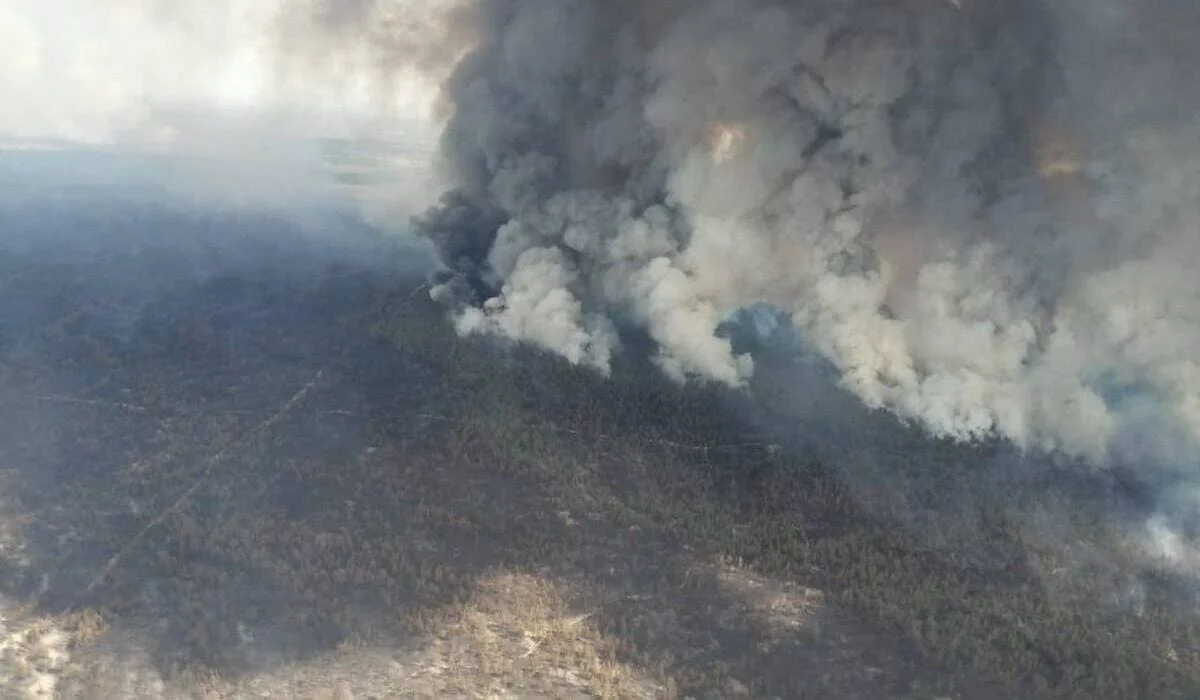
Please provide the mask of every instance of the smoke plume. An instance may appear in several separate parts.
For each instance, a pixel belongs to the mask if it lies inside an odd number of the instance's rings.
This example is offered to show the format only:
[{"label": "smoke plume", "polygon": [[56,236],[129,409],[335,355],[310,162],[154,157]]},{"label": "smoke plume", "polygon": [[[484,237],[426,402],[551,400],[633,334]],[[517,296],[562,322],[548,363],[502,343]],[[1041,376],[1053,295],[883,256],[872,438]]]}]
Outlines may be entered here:
[{"label": "smoke plume", "polygon": [[[421,80],[440,84],[435,112],[442,118],[438,177],[453,185],[415,224],[437,247],[445,268],[432,292],[452,306],[458,329],[526,341],[607,373],[631,326],[653,338],[657,362],[669,375],[743,386],[755,372],[753,358],[738,353],[723,326],[741,310],[768,306],[787,314],[808,349],[825,357],[861,400],[943,436],[966,440],[1002,436],[1023,448],[1059,451],[1097,463],[1143,463],[1185,469],[1200,433],[1200,372],[1192,350],[1200,339],[1200,284],[1191,273],[1200,255],[1196,192],[1200,49],[1200,9],[1186,0],[439,0],[223,0],[217,4],[115,0],[96,6],[61,0],[58,13],[30,0],[17,0],[0,12],[0,93],[21,97],[22,108],[0,115],[0,133],[103,141],[134,134],[151,141],[178,128],[200,103],[221,108],[286,110],[301,104],[379,106],[394,117],[429,105]],[[204,143],[212,130],[191,129]]]},{"label": "smoke plume", "polygon": [[439,156],[456,187],[417,222],[448,268],[433,293],[452,304],[460,331],[490,333],[532,343],[606,373],[621,347],[621,327],[636,326],[654,338],[659,365],[672,376],[743,385],[755,370],[752,358],[736,353],[721,324],[741,309],[763,303],[787,313],[808,347],[826,357],[861,400],[944,436],[967,440],[1000,435],[1024,448],[1058,450],[1099,464],[1135,460],[1181,468],[1200,435],[1200,283],[1194,274],[1200,252],[1195,69],[1200,68],[1200,8],[1182,0],[656,0],[482,0],[453,6],[472,43],[442,85],[447,116]]}]

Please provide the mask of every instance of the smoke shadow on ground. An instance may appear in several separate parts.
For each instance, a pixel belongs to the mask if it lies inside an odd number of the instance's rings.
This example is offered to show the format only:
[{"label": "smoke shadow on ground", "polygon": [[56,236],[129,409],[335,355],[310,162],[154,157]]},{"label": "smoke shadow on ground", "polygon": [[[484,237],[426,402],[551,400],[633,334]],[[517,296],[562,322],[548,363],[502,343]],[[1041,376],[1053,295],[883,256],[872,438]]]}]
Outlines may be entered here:
[{"label": "smoke shadow on ground", "polygon": [[[1191,626],[1173,627],[1158,617],[1090,621],[1084,607],[1062,617],[1002,524],[980,540],[1010,545],[1001,554],[956,560],[960,548],[927,546],[931,531],[897,533],[855,486],[870,482],[847,457],[832,471],[810,444],[782,450],[771,434],[747,432],[722,391],[675,387],[646,364],[630,360],[612,382],[532,352],[456,340],[436,309],[414,294],[417,280],[330,248],[290,246],[281,232],[235,215],[216,228],[241,234],[197,274],[195,252],[160,234],[181,224],[164,219],[138,230],[143,246],[104,247],[100,258],[58,244],[28,245],[2,258],[0,414],[5,547],[0,578],[1,595],[65,626],[76,641],[59,683],[67,697],[158,697],[209,690],[227,695],[266,690],[303,698],[337,686],[356,694],[463,695],[506,687],[531,697],[567,697],[593,691],[625,696],[712,692],[725,696],[922,697],[931,689],[973,697],[1012,697],[1014,687],[1144,689],[1156,697],[1185,696],[1198,686],[1189,668],[1162,659],[1157,644],[1169,642],[1186,662]],[[127,680],[137,662],[171,692],[138,691]],[[339,659],[350,659],[346,678],[311,670]],[[248,229],[268,232],[266,249],[245,244]],[[1083,678],[1099,663],[1114,677]]]}]

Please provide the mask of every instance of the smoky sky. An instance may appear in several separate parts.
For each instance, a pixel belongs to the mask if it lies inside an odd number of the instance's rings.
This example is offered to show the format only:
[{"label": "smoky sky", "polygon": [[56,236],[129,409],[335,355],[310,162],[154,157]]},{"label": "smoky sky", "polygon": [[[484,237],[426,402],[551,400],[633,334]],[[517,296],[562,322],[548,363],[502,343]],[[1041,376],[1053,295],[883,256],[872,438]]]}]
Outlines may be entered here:
[{"label": "smoky sky", "polygon": [[[824,357],[859,400],[941,436],[965,440],[1003,438],[1024,449],[1057,451],[1101,466],[1119,462],[1188,473],[1200,428],[1200,283],[1191,272],[1199,259],[1197,126],[1200,8],[1182,0],[292,0],[255,4],[231,0],[213,5],[130,0],[108,4],[108,34],[128,42],[86,42],[72,23],[23,0],[11,8],[1,91],[29,96],[7,119],[26,131],[47,124],[67,135],[157,130],[171,109],[192,115],[198,99],[217,105],[293,104],[300,94],[402,110],[408,85],[425,82],[439,136],[435,167],[409,178],[445,194],[412,224],[437,247],[443,268],[431,293],[449,305],[457,329],[527,342],[608,374],[630,327],[653,340],[655,362],[674,379],[745,386],[756,365],[720,329],[740,309],[771,307],[788,317],[807,351]],[[420,206],[407,194],[405,207],[380,206],[377,218],[396,218]],[[257,152],[251,140],[227,139],[231,159]],[[197,153],[207,150],[212,130],[189,128]],[[132,39],[161,31],[149,54]],[[252,179],[265,193],[277,189],[266,175]],[[222,185],[227,169],[217,165],[209,181]],[[97,45],[118,46],[95,61]]]}]

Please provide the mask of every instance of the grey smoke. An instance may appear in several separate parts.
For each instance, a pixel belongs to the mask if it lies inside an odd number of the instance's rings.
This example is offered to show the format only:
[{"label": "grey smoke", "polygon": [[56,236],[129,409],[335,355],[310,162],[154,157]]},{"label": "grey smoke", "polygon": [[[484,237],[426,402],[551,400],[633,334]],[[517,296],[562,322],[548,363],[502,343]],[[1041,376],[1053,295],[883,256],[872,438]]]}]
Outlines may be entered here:
[{"label": "grey smoke", "polygon": [[604,372],[620,349],[618,327],[635,322],[656,341],[659,364],[673,376],[743,385],[754,367],[717,329],[740,309],[763,303],[786,312],[808,346],[826,357],[863,402],[922,424],[935,434],[968,440],[1000,435],[1025,448],[1059,450],[1103,465],[1119,458],[1183,467],[1200,434],[1200,283],[1193,273],[1200,250],[1195,185],[1199,171],[1194,72],[1200,65],[1195,36],[1200,10],[1183,0],[1019,1],[873,0],[713,0],[642,2],[610,0],[482,0],[455,11],[471,17],[474,44],[442,85],[448,110],[440,153],[455,189],[416,223],[439,247],[450,273],[434,295],[456,301],[457,328],[527,341]]}]

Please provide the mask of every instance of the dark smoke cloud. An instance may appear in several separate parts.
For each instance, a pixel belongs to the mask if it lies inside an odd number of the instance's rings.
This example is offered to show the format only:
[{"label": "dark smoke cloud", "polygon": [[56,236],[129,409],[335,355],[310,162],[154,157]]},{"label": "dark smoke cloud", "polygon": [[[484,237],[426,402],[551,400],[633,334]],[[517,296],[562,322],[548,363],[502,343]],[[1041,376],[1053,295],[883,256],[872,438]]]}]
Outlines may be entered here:
[{"label": "dark smoke cloud", "polygon": [[754,370],[751,357],[738,355],[718,327],[739,309],[763,302],[786,312],[810,347],[827,357],[862,401],[919,422],[936,434],[966,439],[1000,435],[1024,447],[1065,451],[1103,465],[1119,458],[1182,467],[1200,434],[1199,283],[1190,273],[1200,255],[1195,196],[1198,94],[1191,77],[1200,64],[1194,31],[1200,11],[1182,0],[973,0],[678,0],[482,0],[457,9],[475,42],[442,85],[448,110],[440,154],[456,188],[416,223],[439,247],[449,273],[435,295],[457,301],[457,327],[529,341],[606,372],[620,347],[618,327],[632,322],[654,337],[661,366],[672,375],[742,385]]}]

